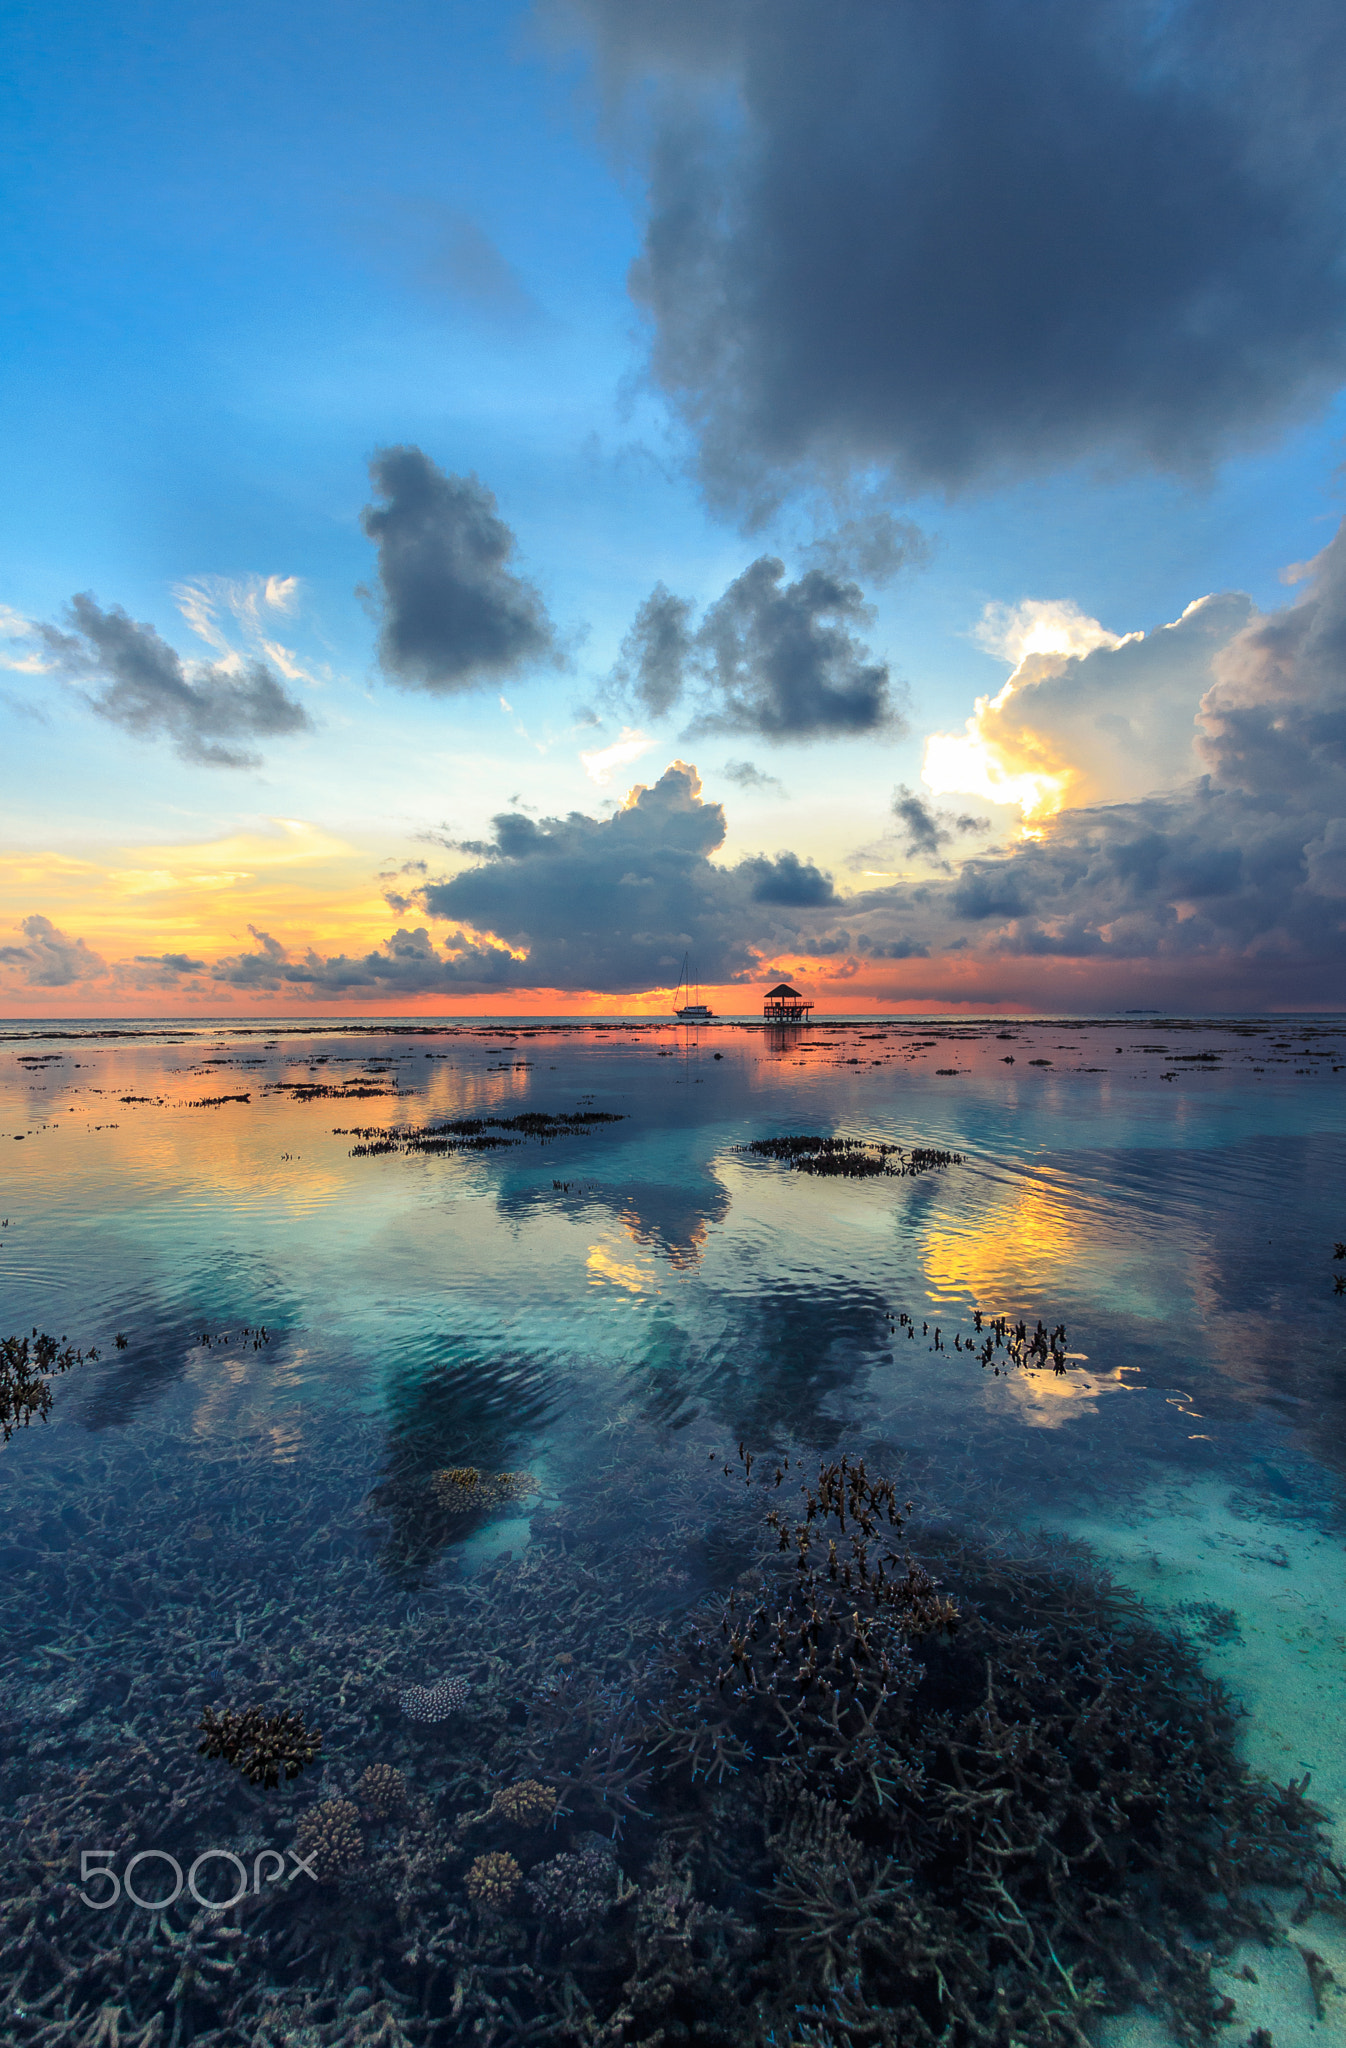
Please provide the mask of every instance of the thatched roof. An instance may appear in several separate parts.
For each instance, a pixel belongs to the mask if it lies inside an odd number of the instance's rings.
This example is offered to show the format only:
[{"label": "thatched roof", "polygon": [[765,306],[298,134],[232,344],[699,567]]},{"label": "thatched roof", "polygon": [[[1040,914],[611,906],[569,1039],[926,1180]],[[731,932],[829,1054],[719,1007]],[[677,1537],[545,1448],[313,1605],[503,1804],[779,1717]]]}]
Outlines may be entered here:
[{"label": "thatched roof", "polygon": [[787,984],[781,983],[767,992],[766,1000],[788,999],[802,1000],[799,993]]}]

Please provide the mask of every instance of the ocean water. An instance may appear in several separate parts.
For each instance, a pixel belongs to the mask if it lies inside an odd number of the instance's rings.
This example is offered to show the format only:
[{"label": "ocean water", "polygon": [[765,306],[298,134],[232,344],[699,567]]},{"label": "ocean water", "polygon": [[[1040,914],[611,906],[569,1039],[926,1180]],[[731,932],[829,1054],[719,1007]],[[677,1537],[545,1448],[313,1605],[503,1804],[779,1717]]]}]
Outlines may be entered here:
[{"label": "ocean water", "polygon": [[568,2042],[1242,2042],[1346,2040],[1340,1867],[1346,1862],[1345,1278],[1346,1032],[1334,1018],[1222,1023],[1145,1019],[818,1023],[803,1031],[627,1023],[0,1025],[0,1319],[9,1438],[0,1449],[0,2033],[33,2044]]}]

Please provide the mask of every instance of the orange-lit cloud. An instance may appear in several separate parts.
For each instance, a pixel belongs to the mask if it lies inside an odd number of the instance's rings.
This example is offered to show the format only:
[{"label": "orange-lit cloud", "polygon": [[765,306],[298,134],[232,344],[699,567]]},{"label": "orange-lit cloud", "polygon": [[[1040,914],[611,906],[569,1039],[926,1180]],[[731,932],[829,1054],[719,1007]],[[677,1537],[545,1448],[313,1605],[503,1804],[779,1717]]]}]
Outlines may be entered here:
[{"label": "orange-lit cloud", "polygon": [[302,931],[310,942],[329,948],[365,942],[388,927],[388,911],[371,878],[370,854],[306,821],[275,819],[267,829],[235,833],[208,842],[125,846],[102,858],[70,853],[21,852],[0,856],[0,926],[8,927],[37,912],[76,932],[111,959],[186,949],[209,957],[236,948],[250,924]]},{"label": "orange-lit cloud", "polygon": [[1069,601],[1027,600],[1015,607],[987,605],[975,637],[986,650],[1011,661],[1014,670],[996,697],[979,697],[962,734],[931,734],[926,743],[922,778],[936,794],[959,793],[1017,806],[1026,825],[1048,818],[1061,810],[1078,775],[1051,734],[1019,722],[1010,712],[1012,701],[1023,688],[1059,673],[1064,662],[1086,656],[1099,647],[1116,648],[1124,642]]},{"label": "orange-lit cloud", "polygon": [[974,795],[1017,806],[1028,837],[1068,806],[1131,802],[1185,782],[1200,771],[1198,710],[1214,678],[1219,655],[1247,625],[1253,607],[1241,593],[1199,598],[1175,621],[1146,633],[1114,634],[1069,603],[1027,603],[1016,608],[989,608],[977,633],[982,645],[1014,662],[1013,672],[996,696],[979,698],[962,734],[932,734],[927,742],[923,778],[935,792]]}]

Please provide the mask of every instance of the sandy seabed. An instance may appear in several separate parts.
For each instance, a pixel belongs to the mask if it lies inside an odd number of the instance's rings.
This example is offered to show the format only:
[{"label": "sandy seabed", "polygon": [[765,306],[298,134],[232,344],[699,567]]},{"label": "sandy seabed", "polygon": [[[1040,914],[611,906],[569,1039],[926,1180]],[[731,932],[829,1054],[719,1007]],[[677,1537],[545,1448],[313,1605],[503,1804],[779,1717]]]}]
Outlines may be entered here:
[{"label": "sandy seabed", "polygon": [[[1346,1861],[1346,1558],[1339,1542],[1303,1520],[1275,1518],[1214,1478],[1170,1479],[1136,1500],[1129,1514],[1062,1519],[1060,1530],[1090,1543],[1118,1580],[1187,1629],[1201,1645],[1203,1662],[1247,1710],[1239,1747],[1250,1767],[1281,1782],[1310,1773],[1309,1794],[1329,1813],[1334,1856]],[[1346,1925],[1321,1912],[1295,1923],[1296,1896],[1278,1895],[1273,1902],[1286,1939],[1279,1948],[1244,1942],[1214,1972],[1215,1987],[1236,2001],[1236,2015],[1216,2033],[1221,2044],[1245,2043],[1256,2028],[1269,2031],[1276,2048],[1346,2042]],[[1158,2017],[1147,2015],[1099,2020],[1089,2029],[1102,2048],[1172,2048],[1178,2038]],[[1320,2015],[1302,1950],[1316,1953],[1337,1980],[1322,1991]]]}]

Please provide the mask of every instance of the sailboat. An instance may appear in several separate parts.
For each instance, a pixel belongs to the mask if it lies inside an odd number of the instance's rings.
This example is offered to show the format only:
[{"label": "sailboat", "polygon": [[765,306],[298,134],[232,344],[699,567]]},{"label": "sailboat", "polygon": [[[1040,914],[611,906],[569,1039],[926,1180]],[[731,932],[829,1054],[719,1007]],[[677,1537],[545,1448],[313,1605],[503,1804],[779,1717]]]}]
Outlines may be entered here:
[{"label": "sailboat", "polygon": [[[700,1001],[699,982],[695,987],[695,1000],[693,1000],[693,985],[689,976],[690,957],[688,953],[684,958],[681,976],[675,995],[674,1016],[682,1023],[699,1023],[713,1019],[715,1013]],[[685,993],[686,1001],[680,1001]]]}]

